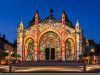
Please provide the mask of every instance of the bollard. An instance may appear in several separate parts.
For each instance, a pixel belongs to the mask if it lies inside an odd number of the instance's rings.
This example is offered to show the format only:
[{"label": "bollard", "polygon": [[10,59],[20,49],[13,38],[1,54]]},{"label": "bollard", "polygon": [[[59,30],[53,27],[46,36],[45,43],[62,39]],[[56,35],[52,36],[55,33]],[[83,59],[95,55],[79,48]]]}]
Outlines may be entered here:
[{"label": "bollard", "polygon": [[83,65],[83,72],[86,72],[86,65]]},{"label": "bollard", "polygon": [[14,70],[12,65],[10,65],[9,70],[10,73],[14,71],[12,70]]},{"label": "bollard", "polygon": [[12,71],[12,66],[10,65],[9,70],[10,74]]}]

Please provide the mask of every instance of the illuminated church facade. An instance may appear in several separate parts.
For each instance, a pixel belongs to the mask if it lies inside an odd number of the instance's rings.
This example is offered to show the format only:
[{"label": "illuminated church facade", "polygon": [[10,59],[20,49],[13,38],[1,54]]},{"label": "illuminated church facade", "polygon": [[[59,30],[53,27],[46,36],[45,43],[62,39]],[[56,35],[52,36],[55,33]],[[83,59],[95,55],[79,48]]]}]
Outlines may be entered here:
[{"label": "illuminated church facade", "polygon": [[29,27],[28,28],[24,28],[24,25],[21,19],[20,26],[17,27],[17,54],[20,54],[21,56],[21,60],[24,61],[69,61],[76,60],[80,59],[78,57],[79,54],[82,54],[82,41],[83,35],[81,26],[79,27],[78,19],[75,26],[73,26],[71,22],[68,18],[65,12],[66,11],[63,11],[61,19],[57,19],[53,17],[53,12],[54,12],[52,8],[51,7],[50,14],[47,18],[43,19],[40,19],[37,10],[35,16],[33,18],[29,23]]}]

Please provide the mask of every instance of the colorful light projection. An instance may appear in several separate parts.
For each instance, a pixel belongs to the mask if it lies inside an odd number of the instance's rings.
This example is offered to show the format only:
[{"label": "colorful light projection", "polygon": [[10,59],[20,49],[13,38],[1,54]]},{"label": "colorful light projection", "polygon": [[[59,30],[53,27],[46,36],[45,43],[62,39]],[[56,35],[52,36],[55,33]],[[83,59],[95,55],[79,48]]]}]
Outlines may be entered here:
[{"label": "colorful light projection", "polygon": [[34,62],[35,58],[34,60],[35,54],[35,44],[33,39],[32,38],[28,38],[25,42],[25,57],[26,61],[32,61],[33,60]]},{"label": "colorful light projection", "polygon": [[24,30],[24,37],[28,35],[35,37],[35,32],[34,34],[35,30],[35,25],[32,26]]},{"label": "colorful light projection", "polygon": [[62,61],[65,61],[65,14],[63,12],[62,17]]},{"label": "colorful light projection", "polygon": [[62,30],[61,23],[55,23],[51,21],[50,23],[45,22],[47,23],[39,23],[38,26],[39,30],[38,31],[39,34],[43,31],[49,28],[55,29],[56,30],[60,32],[61,34]]},{"label": "colorful light projection", "polygon": [[76,32],[76,41],[78,42],[76,42],[77,54],[77,61],[79,59],[78,55],[80,54],[79,49],[79,32]]},{"label": "colorful light projection", "polygon": [[17,54],[20,54],[21,56],[20,60],[22,61],[22,56],[23,44],[23,38],[24,34],[23,36],[24,26],[22,22],[22,20],[21,18],[20,27],[18,27],[18,29],[17,33],[18,31],[17,36],[18,34],[17,39],[18,39],[17,43],[18,47]]},{"label": "colorful light projection", "polygon": [[[55,60],[60,60],[61,58],[61,46],[60,37],[55,33],[51,31],[50,31],[46,33],[41,36],[39,45],[40,47],[40,52],[39,50],[40,54],[40,60],[45,60],[45,49],[48,48],[55,48]],[[51,59],[50,57],[49,60]],[[50,53],[51,53],[51,52],[50,51]]]},{"label": "colorful light projection", "polygon": [[77,61],[79,59],[78,55],[80,54],[79,51],[79,32],[76,32],[76,55]]},{"label": "colorful light projection", "polygon": [[75,32],[76,38],[76,53],[77,51],[76,55],[77,61],[79,59],[78,55],[80,54],[79,49],[79,42],[80,44],[79,39],[79,34],[80,34],[79,30],[80,32],[79,27],[78,19],[77,18],[77,22],[75,26],[75,30],[76,34]]},{"label": "colorful light projection", "polygon": [[22,59],[22,46],[23,42],[22,44],[23,40],[23,29],[22,31],[23,27],[21,25],[20,27],[20,50],[19,54],[21,55],[21,61]]},{"label": "colorful light projection", "polygon": [[68,38],[65,43],[65,48],[66,46],[65,51],[65,60],[73,60],[74,56],[74,41],[70,38]]},{"label": "colorful light projection", "polygon": [[82,28],[80,26],[80,32],[79,39],[80,43],[79,44],[79,49],[81,55],[82,53],[82,29],[81,31]]},{"label": "colorful light projection", "polygon": [[74,36],[75,38],[75,29],[68,27],[70,26],[65,25],[65,36],[66,36],[70,34]]},{"label": "colorful light projection", "polygon": [[17,54],[19,54],[20,50],[19,52],[20,48],[20,27],[18,27],[17,30]]},{"label": "colorful light projection", "polygon": [[34,59],[35,57],[34,61],[37,61],[38,60],[37,56],[38,56],[37,50],[38,52],[38,45],[37,47],[38,41],[38,13],[36,13],[35,16],[35,54]]}]

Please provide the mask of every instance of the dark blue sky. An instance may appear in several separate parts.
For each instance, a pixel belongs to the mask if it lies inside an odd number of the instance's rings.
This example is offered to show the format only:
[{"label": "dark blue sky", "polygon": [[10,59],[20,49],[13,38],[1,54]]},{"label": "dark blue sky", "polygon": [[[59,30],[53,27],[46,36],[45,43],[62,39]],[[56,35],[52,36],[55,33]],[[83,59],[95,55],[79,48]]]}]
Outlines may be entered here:
[{"label": "dark blue sky", "polygon": [[58,19],[61,19],[61,16],[63,12],[64,9],[69,19],[73,24],[74,25],[75,25],[78,18],[79,24],[81,24],[82,28],[84,31],[84,36],[86,36],[88,40],[95,39],[96,44],[100,43],[100,22],[99,24],[100,20],[100,0],[0,0],[0,32],[2,37],[3,35],[3,31],[6,36],[6,40],[7,39],[11,42],[13,43],[14,39],[17,39],[17,29],[18,23],[20,23],[22,17],[22,20],[25,26],[25,28],[28,27],[29,20],[30,22],[34,16],[36,12],[37,9],[40,17],[40,19],[42,19],[46,18],[50,14],[49,12],[51,8],[51,4],[52,2],[52,7],[54,11],[54,17]]}]

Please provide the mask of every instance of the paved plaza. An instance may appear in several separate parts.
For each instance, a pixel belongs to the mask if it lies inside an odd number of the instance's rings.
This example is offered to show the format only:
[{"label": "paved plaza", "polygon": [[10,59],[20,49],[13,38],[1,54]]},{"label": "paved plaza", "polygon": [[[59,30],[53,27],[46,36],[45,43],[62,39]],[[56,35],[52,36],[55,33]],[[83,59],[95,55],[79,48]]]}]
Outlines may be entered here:
[{"label": "paved plaza", "polygon": [[4,65],[0,65],[0,72],[9,72],[10,66],[12,66],[12,72],[17,73],[22,73],[20,72],[24,73],[22,72],[26,73],[24,72],[40,73],[84,73],[83,68],[84,64],[86,67],[86,73],[99,73],[100,71],[100,65],[99,64],[93,65],[86,64],[82,63],[79,63],[75,61],[70,61],[62,62],[58,61],[60,62],[54,61],[46,61],[34,62],[30,61],[32,62],[27,61],[29,62],[25,62],[14,64]]}]

